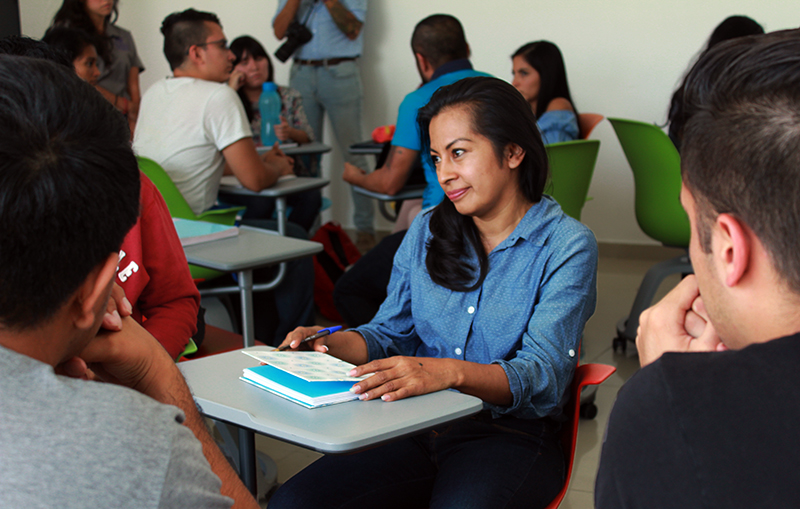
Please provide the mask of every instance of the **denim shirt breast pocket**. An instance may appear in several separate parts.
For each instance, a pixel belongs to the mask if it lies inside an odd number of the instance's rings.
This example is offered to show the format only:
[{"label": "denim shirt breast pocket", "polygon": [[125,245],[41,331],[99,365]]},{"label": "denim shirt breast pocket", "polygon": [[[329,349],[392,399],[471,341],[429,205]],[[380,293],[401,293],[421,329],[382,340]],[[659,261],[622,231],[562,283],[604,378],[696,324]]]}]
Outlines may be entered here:
[{"label": "denim shirt breast pocket", "polygon": [[472,329],[470,344],[467,350],[469,356],[484,357],[483,363],[495,360],[512,358],[521,347],[521,338],[527,329],[534,307],[534,291],[529,287],[517,284],[507,284],[485,289],[478,307]]}]

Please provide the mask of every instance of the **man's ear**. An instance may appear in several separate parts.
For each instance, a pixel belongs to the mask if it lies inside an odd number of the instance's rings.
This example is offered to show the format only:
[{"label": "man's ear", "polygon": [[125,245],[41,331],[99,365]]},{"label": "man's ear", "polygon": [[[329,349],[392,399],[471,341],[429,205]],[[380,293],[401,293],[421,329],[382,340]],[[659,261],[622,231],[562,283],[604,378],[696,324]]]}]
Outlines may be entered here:
[{"label": "man's ear", "polygon": [[189,47],[188,53],[183,65],[189,63],[195,67],[203,63],[205,55],[202,51],[202,47],[195,45]]},{"label": "man's ear", "polygon": [[119,253],[111,253],[104,262],[98,265],[88,276],[77,292],[76,313],[74,320],[75,327],[82,329],[89,329],[97,324],[97,313],[105,314],[111,284],[116,274],[119,258]]},{"label": "man's ear", "polygon": [[738,284],[747,273],[752,261],[753,246],[754,238],[751,231],[740,220],[729,214],[719,214],[716,219],[712,242],[713,249],[716,253],[717,259],[724,271],[725,284],[730,288]]},{"label": "man's ear", "polygon": [[430,63],[425,56],[420,53],[415,52],[414,55],[417,62],[418,69],[419,69],[421,74],[427,78],[429,74],[432,74],[432,67]]},{"label": "man's ear", "polygon": [[511,143],[506,146],[505,152],[505,156],[511,169],[515,169],[519,167],[525,156],[525,150],[521,146]]}]

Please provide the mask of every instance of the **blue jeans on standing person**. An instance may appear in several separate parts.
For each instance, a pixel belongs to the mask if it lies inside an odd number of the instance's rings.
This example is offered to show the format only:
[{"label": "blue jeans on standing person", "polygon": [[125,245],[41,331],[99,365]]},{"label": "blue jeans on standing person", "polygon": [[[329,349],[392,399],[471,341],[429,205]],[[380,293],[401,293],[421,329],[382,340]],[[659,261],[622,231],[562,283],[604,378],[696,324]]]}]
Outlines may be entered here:
[{"label": "blue jeans on standing person", "polygon": [[324,456],[287,481],[269,501],[269,508],[329,508],[352,509],[379,508],[383,509],[420,507],[461,509],[482,508],[546,507],[563,487],[565,476],[564,456],[553,424],[546,420],[523,420],[508,416],[493,420],[486,410],[472,418],[355,454],[339,456]]},{"label": "blue jeans on standing person", "polygon": [[[303,106],[310,124],[318,141],[322,141],[323,121],[327,111],[337,141],[345,160],[368,172],[370,169],[365,156],[349,154],[349,146],[364,140],[361,126],[363,91],[358,62],[354,60],[341,62],[330,66],[314,66],[295,63],[291,67],[290,87],[299,91],[303,98]],[[354,223],[358,231],[374,234],[374,200],[351,190],[354,206]],[[334,167],[342,168],[338,163]]]}]

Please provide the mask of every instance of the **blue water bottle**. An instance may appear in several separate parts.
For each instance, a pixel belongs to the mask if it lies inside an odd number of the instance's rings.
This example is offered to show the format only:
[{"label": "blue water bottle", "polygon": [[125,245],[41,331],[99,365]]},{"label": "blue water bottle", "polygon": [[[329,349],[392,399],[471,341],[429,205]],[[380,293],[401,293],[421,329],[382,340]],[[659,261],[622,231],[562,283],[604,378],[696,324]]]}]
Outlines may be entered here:
[{"label": "blue water bottle", "polygon": [[259,99],[259,107],[261,118],[261,139],[262,145],[270,147],[278,140],[275,134],[275,126],[280,124],[281,101],[275,82],[263,82],[262,92]]}]

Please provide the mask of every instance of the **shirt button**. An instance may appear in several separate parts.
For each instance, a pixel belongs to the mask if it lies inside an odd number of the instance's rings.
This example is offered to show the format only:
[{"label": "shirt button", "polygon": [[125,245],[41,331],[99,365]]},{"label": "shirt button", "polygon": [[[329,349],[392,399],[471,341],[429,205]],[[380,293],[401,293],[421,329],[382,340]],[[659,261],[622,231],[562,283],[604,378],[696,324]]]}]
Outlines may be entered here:
[{"label": "shirt button", "polygon": [[457,347],[456,349],[455,347],[455,354],[457,355],[461,355],[462,353],[462,349]]},{"label": "shirt button", "polygon": [[475,307],[473,306],[469,306],[467,310],[467,311],[469,314],[473,314],[475,311]]},{"label": "shirt button", "polygon": [[572,349],[571,348],[568,352],[568,353],[570,357],[574,357],[575,355],[575,351]]}]

